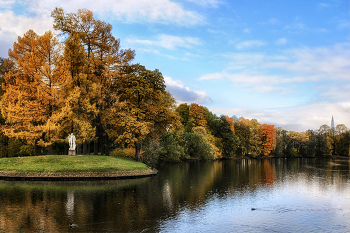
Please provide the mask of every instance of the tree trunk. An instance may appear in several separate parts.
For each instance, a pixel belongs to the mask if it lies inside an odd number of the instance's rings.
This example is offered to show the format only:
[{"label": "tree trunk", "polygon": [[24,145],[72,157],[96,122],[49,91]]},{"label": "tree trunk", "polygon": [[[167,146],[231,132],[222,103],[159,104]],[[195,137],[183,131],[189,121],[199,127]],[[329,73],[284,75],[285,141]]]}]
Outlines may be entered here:
[{"label": "tree trunk", "polygon": [[38,156],[38,152],[37,139],[35,139],[34,142],[34,156]]},{"label": "tree trunk", "polygon": [[141,143],[137,143],[136,141],[135,146],[135,157],[136,161],[140,161],[140,153],[142,145]]},{"label": "tree trunk", "polygon": [[52,155],[53,153],[53,147],[51,143],[48,147],[48,150],[47,155]]},{"label": "tree trunk", "polygon": [[77,148],[77,155],[80,155],[81,153],[81,144],[78,143],[76,144]]},{"label": "tree trunk", "polygon": [[91,151],[91,142],[88,142],[88,150],[87,148],[88,152],[88,155],[90,155]]},{"label": "tree trunk", "polygon": [[86,139],[83,144],[83,154],[86,155],[87,153],[87,144]]},{"label": "tree trunk", "polygon": [[100,154],[103,155],[104,155],[104,138],[102,134],[99,138],[100,144]]},{"label": "tree trunk", "polygon": [[105,151],[105,155],[109,156],[109,138],[107,134],[106,133],[105,140],[105,146],[106,144]]},{"label": "tree trunk", "polygon": [[94,143],[94,155],[98,155],[98,140],[95,140]]}]

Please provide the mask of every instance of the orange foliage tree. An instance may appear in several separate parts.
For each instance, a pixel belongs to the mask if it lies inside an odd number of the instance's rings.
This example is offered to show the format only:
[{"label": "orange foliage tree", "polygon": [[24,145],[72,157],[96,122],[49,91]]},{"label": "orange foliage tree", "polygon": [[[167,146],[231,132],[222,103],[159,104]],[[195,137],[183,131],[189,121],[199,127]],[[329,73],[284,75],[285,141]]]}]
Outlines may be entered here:
[{"label": "orange foliage tree", "polygon": [[261,141],[261,154],[264,154],[262,155],[267,156],[273,149],[275,145],[276,137],[276,130],[274,126],[275,125],[271,125],[263,124],[259,127],[261,127],[260,135]]}]

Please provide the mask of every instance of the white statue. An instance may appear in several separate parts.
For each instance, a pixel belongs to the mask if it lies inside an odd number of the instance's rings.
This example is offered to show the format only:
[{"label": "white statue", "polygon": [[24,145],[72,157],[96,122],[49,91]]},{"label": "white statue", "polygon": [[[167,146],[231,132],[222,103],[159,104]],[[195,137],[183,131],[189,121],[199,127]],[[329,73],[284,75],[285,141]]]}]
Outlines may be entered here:
[{"label": "white statue", "polygon": [[75,141],[76,143],[76,138],[73,134],[72,132],[68,137],[69,145],[70,146],[69,150],[75,150],[76,146],[76,145]]}]

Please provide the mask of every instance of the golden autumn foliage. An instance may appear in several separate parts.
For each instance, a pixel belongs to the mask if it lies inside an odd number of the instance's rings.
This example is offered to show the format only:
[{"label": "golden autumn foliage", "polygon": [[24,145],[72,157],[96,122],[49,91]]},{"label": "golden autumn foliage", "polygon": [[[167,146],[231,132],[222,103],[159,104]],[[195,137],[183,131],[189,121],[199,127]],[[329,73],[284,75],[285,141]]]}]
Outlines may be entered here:
[{"label": "golden autumn foliage", "polygon": [[59,122],[65,115],[64,106],[64,99],[62,98],[61,91],[70,81],[70,77],[65,60],[63,59],[61,51],[61,46],[55,36],[50,31],[41,36],[37,35],[34,31],[30,30],[22,37],[18,37],[18,41],[14,43],[13,50],[9,50],[9,56],[14,65],[11,70],[4,75],[4,84],[3,89],[5,92],[1,106],[2,114],[8,124],[3,127],[4,133],[10,137],[26,139],[30,143],[34,143],[34,140],[39,140],[40,145],[50,145],[56,138],[55,132],[57,129]]},{"label": "golden autumn foliage", "polygon": [[191,122],[192,127],[195,127],[199,126],[206,127],[207,123],[206,116],[206,111],[205,107],[199,105],[195,103],[192,103],[189,108],[189,122]]},{"label": "golden autumn foliage", "polygon": [[[78,10],[77,13],[65,13],[62,8],[56,8],[51,14],[54,19],[54,28],[60,31],[68,37],[65,42],[65,57],[70,63],[70,69],[73,80],[70,90],[78,86],[81,100],[73,109],[73,114],[75,121],[83,123],[78,126],[78,130],[85,132],[89,131],[87,138],[80,134],[81,142],[94,141],[95,148],[94,153],[97,154],[98,141],[102,154],[105,148],[108,155],[108,137],[113,136],[107,132],[108,126],[104,118],[112,112],[116,101],[118,101],[117,92],[118,87],[116,82],[135,55],[135,51],[128,49],[124,50],[120,48],[120,41],[113,36],[111,32],[113,27],[109,24],[95,19],[91,11],[84,9]],[[79,127],[83,125],[87,128]],[[94,133],[90,132],[93,129]]]}]

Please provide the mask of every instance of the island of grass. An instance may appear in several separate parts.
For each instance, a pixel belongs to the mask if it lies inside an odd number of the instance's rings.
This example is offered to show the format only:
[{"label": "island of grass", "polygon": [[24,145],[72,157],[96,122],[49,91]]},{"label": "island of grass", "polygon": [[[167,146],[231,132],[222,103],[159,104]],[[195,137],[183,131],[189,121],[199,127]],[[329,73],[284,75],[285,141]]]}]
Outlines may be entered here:
[{"label": "island of grass", "polygon": [[23,157],[1,158],[0,161],[0,178],[7,180],[86,180],[119,179],[138,178],[150,176],[157,174],[157,171],[149,168],[144,164],[128,158],[107,156],[91,155],[74,156],[54,155],[49,155],[45,156],[33,156]]}]

